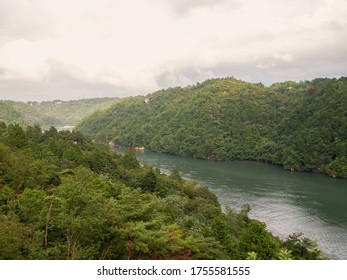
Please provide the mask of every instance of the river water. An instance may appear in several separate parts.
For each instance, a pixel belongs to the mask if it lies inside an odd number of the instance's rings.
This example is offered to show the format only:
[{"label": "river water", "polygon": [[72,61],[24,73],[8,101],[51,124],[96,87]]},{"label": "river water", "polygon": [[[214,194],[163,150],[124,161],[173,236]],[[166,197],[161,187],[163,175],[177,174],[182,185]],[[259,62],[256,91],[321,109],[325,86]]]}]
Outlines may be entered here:
[{"label": "river water", "polygon": [[329,257],[333,259],[347,259],[347,179],[334,179],[324,175],[309,173],[284,171],[281,167],[269,164],[247,161],[220,162],[194,159],[168,155],[147,151],[142,152],[136,152],[139,162],[159,168],[163,173],[170,173],[175,167],[179,170],[182,177],[191,180],[197,180],[200,184],[207,185],[217,196],[222,206],[229,206],[238,210],[243,204],[248,203],[251,207],[250,217],[260,220],[266,223],[268,229],[274,234],[284,239],[291,233],[300,232],[305,236],[317,242],[321,250]]}]

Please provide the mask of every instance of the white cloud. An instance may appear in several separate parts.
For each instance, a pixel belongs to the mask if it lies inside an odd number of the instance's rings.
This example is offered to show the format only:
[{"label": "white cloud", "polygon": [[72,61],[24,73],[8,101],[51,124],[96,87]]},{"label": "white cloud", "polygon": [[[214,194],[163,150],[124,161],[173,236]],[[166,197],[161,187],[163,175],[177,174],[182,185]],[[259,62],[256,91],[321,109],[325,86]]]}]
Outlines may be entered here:
[{"label": "white cloud", "polygon": [[80,98],[91,95],[116,95],[145,94],[165,86],[185,85],[217,76],[247,77],[249,81],[269,83],[279,80],[294,79],[301,80],[318,76],[346,75],[346,53],[344,48],[347,37],[347,5],[345,0],[297,0],[279,1],[275,0],[255,1],[199,0],[187,1],[131,0],[125,1],[103,0],[33,0],[29,2],[22,0],[0,0],[0,99],[27,99],[26,93],[31,91],[30,98],[34,97],[37,90],[38,98],[51,99],[64,98]]}]

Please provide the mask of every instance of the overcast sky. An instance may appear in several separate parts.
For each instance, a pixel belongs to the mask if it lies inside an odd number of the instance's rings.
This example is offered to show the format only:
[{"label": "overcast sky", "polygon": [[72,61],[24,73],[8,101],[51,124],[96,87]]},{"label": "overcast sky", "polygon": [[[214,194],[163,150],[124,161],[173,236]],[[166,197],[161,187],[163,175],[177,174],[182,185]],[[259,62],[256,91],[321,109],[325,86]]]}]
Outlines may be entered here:
[{"label": "overcast sky", "polygon": [[191,85],[209,78],[232,76],[250,82],[261,82],[267,85],[284,80],[310,80],[316,77],[336,77],[347,76],[347,0],[156,0],[0,0],[0,99],[19,100],[23,101],[34,100],[38,101],[60,99],[64,100],[108,96],[122,96],[146,94],[162,88]]}]

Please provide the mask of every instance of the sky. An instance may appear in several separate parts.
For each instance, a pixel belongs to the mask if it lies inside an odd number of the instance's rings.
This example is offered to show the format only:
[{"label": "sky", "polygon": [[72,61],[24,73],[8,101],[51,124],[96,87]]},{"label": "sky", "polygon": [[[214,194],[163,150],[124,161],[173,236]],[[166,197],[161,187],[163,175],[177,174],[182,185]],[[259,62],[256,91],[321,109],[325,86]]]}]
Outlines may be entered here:
[{"label": "sky", "polygon": [[0,99],[24,101],[63,100],[111,96],[122,97],[134,95],[144,95],[163,88],[192,85],[210,78],[233,77],[246,81],[268,85],[287,80],[301,81],[322,77],[336,78],[347,75],[347,0],[158,0],[0,0]]}]

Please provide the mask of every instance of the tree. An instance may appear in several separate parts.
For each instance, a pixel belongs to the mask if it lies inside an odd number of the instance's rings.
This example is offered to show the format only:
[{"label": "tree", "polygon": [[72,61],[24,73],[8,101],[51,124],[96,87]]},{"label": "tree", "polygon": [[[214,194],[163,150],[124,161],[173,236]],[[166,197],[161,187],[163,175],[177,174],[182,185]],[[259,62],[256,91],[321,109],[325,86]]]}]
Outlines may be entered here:
[{"label": "tree", "polygon": [[26,135],[29,142],[30,144],[30,142],[34,145],[36,145],[40,143],[42,136],[42,130],[40,126],[39,125],[36,125],[32,126],[28,126],[26,129]]},{"label": "tree", "polygon": [[64,165],[65,168],[72,168],[76,167],[80,165],[86,165],[86,162],[83,154],[80,148],[76,145],[70,145],[72,146],[65,147],[62,156],[62,161]]},{"label": "tree", "polygon": [[238,244],[239,258],[241,259],[245,259],[248,257],[248,253],[252,252],[256,253],[258,259],[267,260],[276,259],[279,249],[279,244],[271,234],[266,231],[265,224],[258,221],[251,221],[249,225],[239,238]]},{"label": "tree", "polygon": [[144,190],[146,191],[153,192],[156,190],[157,179],[156,175],[151,167],[144,175],[141,179],[140,183],[140,187]]},{"label": "tree", "polygon": [[285,242],[284,241],[284,245],[286,249],[294,259],[305,260],[310,260],[321,259],[323,258],[322,253],[318,250],[317,245],[316,243],[309,239],[305,237],[304,237],[302,233],[292,233],[294,234],[289,235]]},{"label": "tree", "polygon": [[80,167],[75,169],[73,175],[65,175],[62,179],[62,183],[57,189],[54,194],[56,202],[54,202],[51,215],[49,229],[50,235],[53,235],[53,239],[50,244],[54,244],[54,239],[58,240],[63,237],[63,241],[62,245],[64,249],[61,257],[68,259],[95,259],[99,258],[101,249],[112,233],[112,227],[117,221],[116,214],[107,197],[107,193],[108,183],[97,176],[91,171],[85,168]]},{"label": "tree", "polygon": [[19,149],[20,148],[26,147],[28,144],[28,140],[24,131],[21,126],[17,125],[19,124],[12,125],[14,124],[10,124],[7,129],[7,130],[4,135],[4,143],[11,147]]},{"label": "tree", "polygon": [[26,229],[24,225],[20,223],[18,217],[12,212],[7,215],[0,215],[0,260],[14,260],[21,259],[25,258],[24,251],[25,253],[25,245]]},{"label": "tree", "polygon": [[26,188],[20,196],[18,200],[18,215],[23,223],[30,224],[38,224],[43,223],[41,219],[42,217],[41,213],[44,208],[46,195],[43,191],[35,189],[34,190]]},{"label": "tree", "polygon": [[5,122],[1,121],[0,122],[0,140],[1,138],[3,133],[6,131],[7,127]]},{"label": "tree", "polygon": [[176,168],[174,168],[171,173],[170,178],[171,178],[173,179],[181,182],[182,180],[182,178],[178,169]]},{"label": "tree", "polygon": [[330,176],[334,177],[338,177],[347,178],[347,157],[343,156],[337,158],[328,165],[327,171]]},{"label": "tree", "polygon": [[212,237],[205,237],[201,235],[196,235],[194,236],[189,236],[185,242],[185,249],[191,252],[193,259],[203,260],[230,259],[227,253],[221,244],[217,240]]},{"label": "tree", "polygon": [[140,166],[135,154],[131,151],[127,151],[123,156],[121,162],[121,163],[125,168],[130,169],[135,169],[140,167],[138,166]]},{"label": "tree", "polygon": [[182,248],[181,230],[174,224],[166,224],[163,214],[158,211],[158,202],[152,194],[144,193],[139,189],[124,188],[114,204],[122,218],[122,221],[116,232],[122,236],[126,242],[126,259],[141,259],[155,256],[157,258],[166,258],[169,256],[176,255]]}]

